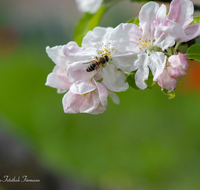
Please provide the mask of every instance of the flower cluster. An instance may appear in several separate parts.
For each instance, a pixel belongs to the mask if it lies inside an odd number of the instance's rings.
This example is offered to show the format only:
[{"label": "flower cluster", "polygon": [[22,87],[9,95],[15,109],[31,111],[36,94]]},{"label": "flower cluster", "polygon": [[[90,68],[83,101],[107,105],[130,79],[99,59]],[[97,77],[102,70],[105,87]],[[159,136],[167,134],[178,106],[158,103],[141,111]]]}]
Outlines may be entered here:
[{"label": "flower cluster", "polygon": [[146,81],[149,77],[150,71],[153,75],[153,79],[163,90],[165,89],[169,93],[175,89],[179,78],[185,76],[185,71],[188,67],[188,63],[184,54],[177,52],[177,47],[173,48],[176,44],[190,40],[200,35],[200,25],[189,25],[193,20],[194,7],[190,0],[173,0],[170,5],[169,15],[165,5],[160,6],[154,2],[146,3],[141,9],[139,13],[139,26],[131,23],[122,23],[115,28],[107,27],[109,28],[97,27],[87,33],[83,40],[80,48],[77,43],[72,41],[67,44],[62,46],[48,47],[46,49],[48,56],[53,60],[56,65],[51,73],[47,77],[46,85],[56,88],[58,92],[67,92],[63,98],[63,107],[65,113],[87,113],[94,114],[103,113],[106,108],[108,95],[117,104],[119,104],[119,99],[115,92],[126,91],[129,87],[126,78],[128,74],[134,74],[134,80],[136,85],[142,90],[148,87]]}]

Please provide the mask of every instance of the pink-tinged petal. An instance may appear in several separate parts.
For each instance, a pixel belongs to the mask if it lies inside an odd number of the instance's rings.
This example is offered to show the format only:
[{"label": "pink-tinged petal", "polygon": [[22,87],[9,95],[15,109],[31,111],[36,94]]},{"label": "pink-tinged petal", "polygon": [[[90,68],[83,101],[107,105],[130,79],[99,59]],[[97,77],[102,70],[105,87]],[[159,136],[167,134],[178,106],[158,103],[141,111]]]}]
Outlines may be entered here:
[{"label": "pink-tinged petal", "polygon": [[156,21],[156,14],[159,8],[159,5],[157,3],[153,2],[149,2],[145,4],[141,9],[139,13],[140,27],[141,27],[143,31],[143,35],[149,34],[148,35],[150,40],[153,39],[154,29],[154,27],[152,27],[152,24],[155,19]]},{"label": "pink-tinged petal", "polygon": [[168,93],[172,91],[176,86],[178,82],[178,79],[176,79],[170,76],[167,70],[168,69],[164,69],[163,73],[157,78],[157,81],[158,85],[163,89],[161,90],[165,89],[168,90]]},{"label": "pink-tinged petal", "polygon": [[101,46],[99,46],[103,43],[106,43],[106,45],[108,41],[108,37],[109,33],[114,29],[110,27],[105,28],[101,27],[95,27],[93,30],[88,32],[83,39],[82,43],[82,47],[94,47],[98,49],[99,50],[101,50]]},{"label": "pink-tinged petal", "polygon": [[91,47],[85,48],[74,46],[69,48],[67,45],[63,47],[63,52],[65,56],[71,58],[71,59],[80,60],[85,60],[93,58],[98,55],[97,49]]},{"label": "pink-tinged petal", "polygon": [[78,81],[81,80],[85,80],[85,81],[89,80],[94,76],[95,72],[96,71],[88,72],[86,71],[86,67],[87,68],[89,64],[84,64],[84,62],[82,61],[77,61],[79,62],[74,62],[74,63],[68,66],[67,73],[68,80],[73,83]]},{"label": "pink-tinged petal", "polygon": [[156,81],[157,77],[163,72],[166,62],[166,55],[165,57],[164,53],[160,52],[152,52],[151,56],[150,54],[150,59],[151,59],[148,65],[151,70],[154,77],[153,80]]},{"label": "pink-tinged petal", "polygon": [[123,52],[127,51],[131,51],[135,53],[139,53],[141,51],[136,44],[139,42],[139,38],[143,37],[142,36],[142,32],[139,28],[139,27],[133,24],[127,23],[121,23],[115,28],[113,30],[110,34],[109,39],[112,43],[112,44],[117,50],[118,51]]},{"label": "pink-tinged petal", "polygon": [[100,104],[100,100],[98,96],[98,91],[97,90],[93,91],[94,92],[87,94],[85,97],[84,95],[85,102],[84,100],[81,106],[80,105],[79,112],[82,113],[90,113],[96,109],[99,105]]},{"label": "pink-tinged petal", "polygon": [[112,56],[112,62],[118,70],[119,69],[120,69],[125,72],[130,72],[136,70],[137,68],[134,64],[134,63],[137,59],[138,58],[137,54],[134,54],[130,52],[123,53],[118,51]]},{"label": "pink-tinged petal", "polygon": [[144,90],[147,86],[145,82],[148,78],[149,73],[149,69],[148,66],[150,62],[150,58],[147,54],[143,53],[139,55],[138,56],[138,60],[135,61],[135,65],[139,68],[136,73],[135,76],[135,80],[136,84],[139,88],[143,90],[143,88]]},{"label": "pink-tinged petal", "polygon": [[46,51],[48,55],[52,60],[55,64],[65,65],[67,60],[67,57],[64,55],[62,50],[63,46],[55,46],[51,48],[48,46],[46,47]]},{"label": "pink-tinged petal", "polygon": [[79,81],[71,85],[70,90],[73,94],[80,94],[80,95],[89,93],[90,92],[95,90],[96,88],[95,84],[94,86],[90,81]]},{"label": "pink-tinged petal", "polygon": [[57,89],[59,93],[67,91],[71,85],[71,84],[68,79],[67,76],[67,66],[65,65],[61,65],[59,64],[55,66],[52,73],[51,73],[47,76],[47,80],[45,84],[46,85],[54,88],[58,88]]},{"label": "pink-tinged petal", "polygon": [[194,25],[192,25],[188,26],[185,30],[186,37],[184,38],[178,38],[179,41],[184,42],[188,41],[197,37],[200,36],[200,25],[198,24]]},{"label": "pink-tinged petal", "polygon": [[[163,28],[159,27],[157,27],[155,31],[154,36],[155,40],[154,45],[160,47],[163,51],[169,47],[174,45],[175,43],[175,37],[171,35],[170,36],[168,32],[163,32]],[[156,23],[155,24],[156,26]]]},{"label": "pink-tinged petal", "polygon": [[114,66],[114,65],[108,63],[105,68],[103,68],[101,73],[102,73],[103,80],[103,84],[110,90],[115,92],[126,91],[129,87],[128,83],[126,82],[126,78],[124,74],[120,71],[117,70]]},{"label": "pink-tinged petal", "polygon": [[112,100],[115,104],[119,104],[120,102],[120,100],[116,93],[109,91],[108,90],[108,95]]},{"label": "pink-tinged petal", "polygon": [[179,68],[169,67],[167,67],[167,70],[170,76],[177,79],[186,75],[186,74],[184,70],[180,70]]},{"label": "pink-tinged petal", "polygon": [[106,87],[102,84],[97,82],[94,80],[92,81],[95,83],[98,90],[99,98],[102,105],[103,106],[105,106],[107,102],[107,98],[108,94]]},{"label": "pink-tinged petal", "polygon": [[[171,37],[176,39],[181,38],[185,38],[186,36],[184,31],[182,27],[180,26],[182,25],[180,25],[175,22],[171,20],[166,20],[164,21],[160,24],[158,28],[162,31],[165,32],[165,35],[171,35]],[[158,37],[161,34],[157,34]],[[166,38],[165,40],[167,41]]]},{"label": "pink-tinged petal", "polygon": [[[65,94],[62,101],[63,103],[64,112],[67,113],[85,113],[96,114],[104,112],[106,108],[107,104],[107,100],[105,97],[105,95],[99,94],[99,88],[94,84],[97,84],[93,81],[94,82],[86,82],[80,81],[72,85],[69,92]],[[100,95],[103,100],[104,104],[104,106],[101,104]],[[100,91],[102,91],[102,86],[98,84],[98,87],[100,87]],[[78,93],[85,93],[83,94],[76,94]],[[92,88],[95,87],[95,89]],[[106,93],[104,92],[103,92],[104,94]],[[75,91],[75,95],[74,93]]]},{"label": "pink-tinged petal", "polygon": [[63,92],[68,91],[71,85],[71,84],[68,80],[66,76],[65,77],[63,76],[56,75],[55,73],[51,73],[47,76],[47,80],[45,84],[45,85],[55,88],[56,88]]},{"label": "pink-tinged petal", "polygon": [[158,23],[159,24],[165,21],[167,17],[166,15],[167,9],[165,5],[163,3],[159,8],[156,14],[156,20]]},{"label": "pink-tinged petal", "polygon": [[173,55],[169,57],[168,62],[169,62],[168,65],[173,67],[175,68],[179,68],[181,70],[187,70],[188,68],[188,63],[186,58],[184,54],[178,53],[178,55]]},{"label": "pink-tinged petal", "polygon": [[64,96],[62,100],[64,112],[67,113],[79,113],[79,110],[80,106],[83,102],[84,101],[85,101],[84,97],[81,95],[71,93],[73,92],[68,91]]},{"label": "pink-tinged petal", "polygon": [[168,16],[169,19],[174,21],[181,25],[183,29],[187,28],[188,26],[193,20],[194,7],[192,2],[189,0],[173,0],[170,4],[170,8]]},{"label": "pink-tinged petal", "polygon": [[187,70],[189,65],[187,60],[184,54],[180,53],[178,53],[179,59],[180,59],[180,63],[183,69],[186,70]]},{"label": "pink-tinged petal", "polygon": [[100,103],[99,105],[96,109],[89,113],[92,114],[98,114],[102,113],[106,110],[107,104],[107,100],[105,106],[102,106]]}]

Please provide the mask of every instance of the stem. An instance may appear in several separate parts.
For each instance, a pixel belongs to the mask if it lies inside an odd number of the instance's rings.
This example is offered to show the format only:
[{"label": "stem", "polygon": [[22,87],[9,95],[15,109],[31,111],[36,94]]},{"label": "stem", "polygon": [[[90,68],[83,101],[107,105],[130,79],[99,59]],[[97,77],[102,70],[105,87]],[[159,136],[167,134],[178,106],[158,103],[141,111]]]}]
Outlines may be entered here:
[{"label": "stem", "polygon": [[171,49],[171,55],[174,55],[174,51],[173,47],[169,48]]},{"label": "stem", "polygon": [[174,49],[175,53],[176,52],[178,48],[181,44],[183,42],[177,41],[177,43]]}]

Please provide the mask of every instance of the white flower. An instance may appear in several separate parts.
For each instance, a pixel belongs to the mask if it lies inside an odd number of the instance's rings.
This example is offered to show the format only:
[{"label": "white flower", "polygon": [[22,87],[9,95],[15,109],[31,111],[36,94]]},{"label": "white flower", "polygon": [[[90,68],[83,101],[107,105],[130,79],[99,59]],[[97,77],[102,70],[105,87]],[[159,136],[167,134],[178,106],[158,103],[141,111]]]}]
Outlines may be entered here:
[{"label": "white flower", "polygon": [[[133,52],[134,54],[138,54],[138,59],[134,63],[134,70],[137,70],[135,77],[136,85],[141,89],[145,89],[147,86],[145,82],[148,78],[149,72],[150,68],[154,77],[153,80],[156,81],[157,77],[162,73],[165,66],[166,60],[166,56],[161,52],[169,47],[173,46],[175,43],[176,36],[173,35],[174,31],[179,32],[179,36],[185,36],[183,30],[174,22],[168,19],[166,15],[166,6],[162,4],[161,8],[157,3],[153,2],[149,2],[144,5],[140,11],[139,15],[140,27],[133,24],[121,24],[113,30],[113,35],[111,40],[116,41],[123,42],[121,43],[127,44],[126,50]],[[123,46],[119,47],[119,51],[123,49]]]},{"label": "white flower", "polygon": [[101,5],[103,1],[104,0],[76,0],[77,5],[79,10],[82,12],[87,12],[93,14],[97,12]]},{"label": "white flower", "polygon": [[[55,66],[52,73],[50,73],[47,77],[47,79],[45,85],[55,88],[56,88],[58,93],[62,93],[63,92],[68,91],[71,85],[71,82],[68,81],[67,74],[67,67],[75,60],[67,58],[63,53],[63,46],[55,46],[51,48],[49,46],[45,48],[48,55],[56,65]],[[70,48],[70,47],[73,43],[74,42],[69,42],[66,46]]]},{"label": "white flower", "polygon": [[[83,39],[82,44],[82,48],[74,44],[73,48],[69,49],[66,45],[63,50],[65,56],[71,58],[69,59],[74,59],[79,60],[71,64],[68,68],[67,75],[70,82],[74,83],[80,80],[84,81],[89,80],[95,76],[95,80],[102,79],[102,82],[109,90],[117,92],[123,91],[127,90],[129,86],[126,80],[125,74],[119,70],[130,72],[136,68],[133,65],[134,60],[138,57],[132,53],[127,51],[125,46],[119,52],[118,48],[122,45],[117,41],[113,42],[109,39],[112,35],[113,28],[108,28],[96,27],[93,31],[89,31]],[[97,74],[96,70],[89,72],[85,70],[89,64],[85,64],[92,60],[97,59],[103,56],[108,56],[108,62],[104,66],[100,68],[98,74]]]},{"label": "white flower", "polygon": [[70,89],[64,96],[62,101],[63,103],[64,112],[67,113],[84,113],[97,114],[102,113],[106,110],[108,93],[104,85],[93,80],[92,82],[90,81],[79,81],[71,85]]}]

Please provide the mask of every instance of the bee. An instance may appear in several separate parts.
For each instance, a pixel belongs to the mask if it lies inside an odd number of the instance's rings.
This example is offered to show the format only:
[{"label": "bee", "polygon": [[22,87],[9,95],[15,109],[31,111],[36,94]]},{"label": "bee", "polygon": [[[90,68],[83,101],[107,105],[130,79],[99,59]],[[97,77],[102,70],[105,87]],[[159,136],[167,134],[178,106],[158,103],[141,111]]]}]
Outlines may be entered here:
[{"label": "bee", "polygon": [[106,55],[104,55],[100,57],[98,58],[99,57],[95,57],[95,59],[89,62],[83,64],[89,64],[87,68],[86,69],[87,72],[91,72],[95,70],[96,71],[96,75],[104,65],[109,61],[109,57]]}]

